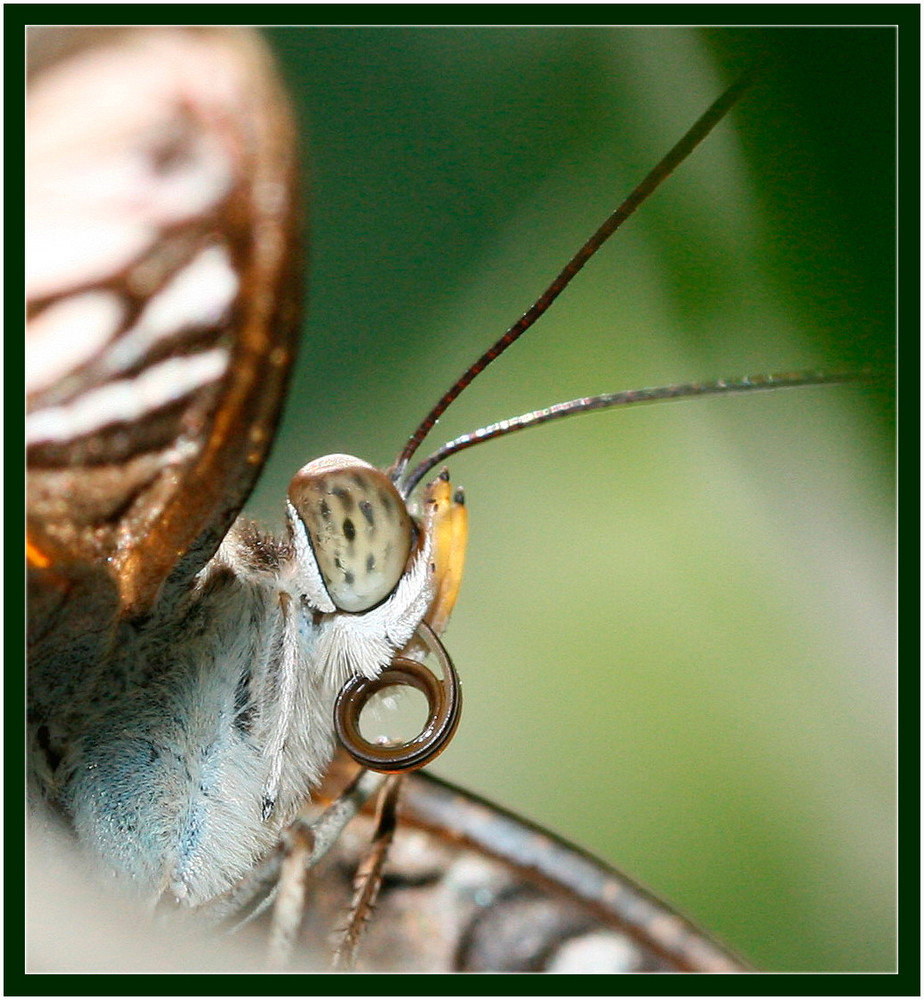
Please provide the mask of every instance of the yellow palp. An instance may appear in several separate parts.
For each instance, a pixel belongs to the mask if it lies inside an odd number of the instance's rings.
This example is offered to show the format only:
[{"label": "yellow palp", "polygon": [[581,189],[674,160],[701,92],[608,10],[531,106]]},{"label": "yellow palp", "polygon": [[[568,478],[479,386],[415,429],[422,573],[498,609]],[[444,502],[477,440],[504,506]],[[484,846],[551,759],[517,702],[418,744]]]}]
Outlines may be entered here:
[{"label": "yellow palp", "polygon": [[441,636],[457,599],[463,573],[468,532],[468,518],[462,491],[453,489],[445,471],[427,486],[424,495],[424,530],[430,534],[433,540],[432,573],[435,579],[435,594],[425,619],[435,633]]}]

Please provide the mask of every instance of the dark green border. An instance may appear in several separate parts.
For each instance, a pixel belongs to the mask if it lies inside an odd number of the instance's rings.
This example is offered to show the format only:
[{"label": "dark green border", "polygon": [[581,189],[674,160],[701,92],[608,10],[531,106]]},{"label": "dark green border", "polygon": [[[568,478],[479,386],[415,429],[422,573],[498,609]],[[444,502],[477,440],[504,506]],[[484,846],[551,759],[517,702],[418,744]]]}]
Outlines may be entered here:
[{"label": "dark green border", "polygon": [[[482,976],[470,992],[601,995],[626,992],[648,995],[875,995],[916,996],[920,994],[919,799],[920,760],[919,523],[920,310],[919,153],[920,7],[915,4],[897,5],[778,5],[756,6],[619,6],[619,23],[652,23],[655,11],[659,23],[708,23],[717,12],[725,24],[896,25],[899,51],[900,255],[900,368],[902,429],[901,542],[901,739],[899,972],[895,974],[757,974],[747,977],[630,977],[619,991],[611,977],[490,977],[487,984]],[[260,976],[253,982],[240,976],[134,975],[25,975],[23,967],[23,884],[17,876],[23,856],[22,789],[23,744],[20,707],[25,701],[21,634],[15,627],[6,629],[7,778],[6,845],[5,995],[225,995],[306,994],[304,976]],[[22,133],[23,27],[31,23],[109,23],[115,8],[91,5],[21,5],[4,7],[7,147],[15,150]],[[448,990],[445,978],[436,989],[430,976],[364,976],[363,993],[465,995]],[[23,287],[17,211],[7,215],[7,287]],[[497,17],[506,10],[495,5],[448,5],[434,12],[441,24],[454,14],[461,23],[485,23],[481,15]],[[267,5],[232,8],[239,21],[291,23],[293,7]],[[119,7],[118,14],[135,13],[136,23],[169,23],[165,14],[180,11],[179,5]],[[11,383],[19,375],[20,338],[9,337],[4,345],[9,399],[19,398]],[[7,407],[7,442],[16,444],[7,448],[8,483],[18,481],[9,465],[20,457],[20,409],[12,421]],[[348,5],[317,5],[299,10],[340,24],[351,19]],[[19,161],[10,158],[6,173],[8,205],[21,204]],[[7,538],[17,537],[11,526],[23,524],[22,509],[7,490]],[[16,295],[7,299],[7,326],[14,331],[21,322],[22,309]],[[591,8],[570,5],[567,19],[578,22]],[[324,976],[322,992],[335,994],[339,977]],[[13,555],[9,555],[7,580],[12,583]],[[16,581],[22,578],[21,562],[16,561]]]}]

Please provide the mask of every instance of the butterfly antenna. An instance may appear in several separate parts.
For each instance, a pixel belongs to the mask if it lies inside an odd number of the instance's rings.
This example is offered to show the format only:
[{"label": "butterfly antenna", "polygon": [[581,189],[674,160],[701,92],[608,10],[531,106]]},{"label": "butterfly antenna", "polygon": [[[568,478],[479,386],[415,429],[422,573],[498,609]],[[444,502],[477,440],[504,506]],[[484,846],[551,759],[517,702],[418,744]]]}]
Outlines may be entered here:
[{"label": "butterfly antenna", "polygon": [[[573,256],[558,275],[528,310],[486,351],[458,378],[431,410],[409,439],[390,470],[392,481],[398,484],[418,447],[445,411],[467,386],[541,317],[587,262],[607,240],[690,154],[705,138],[743,94],[753,81],[753,72],[741,77],[718,98]],[[401,491],[408,495],[409,491],[406,486]]]},{"label": "butterfly antenna", "polygon": [[555,420],[597,410],[629,405],[705,396],[741,394],[749,392],[867,381],[876,377],[869,372],[827,374],[807,371],[681,384],[611,393],[579,398],[503,420],[458,437],[447,443],[418,464],[405,479],[403,488],[408,496],[424,476],[434,467],[452,455],[489,440]]}]

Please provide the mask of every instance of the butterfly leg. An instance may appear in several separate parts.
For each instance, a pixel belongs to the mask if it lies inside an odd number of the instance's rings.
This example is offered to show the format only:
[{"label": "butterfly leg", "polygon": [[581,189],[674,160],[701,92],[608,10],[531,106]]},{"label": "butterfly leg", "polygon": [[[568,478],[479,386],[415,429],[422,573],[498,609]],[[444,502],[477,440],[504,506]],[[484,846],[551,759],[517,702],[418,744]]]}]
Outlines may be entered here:
[{"label": "butterfly leg", "polygon": [[373,912],[382,883],[384,866],[397,824],[397,805],[404,774],[390,774],[386,779],[379,794],[375,830],[370,845],[358,867],[354,882],[354,894],[347,922],[333,956],[333,968],[340,970],[350,970],[354,967],[364,929]]},{"label": "butterfly leg", "polygon": [[270,969],[284,969],[290,964],[305,906],[305,894],[312,854],[318,842],[310,825],[297,821],[281,833],[280,844],[283,855],[280,868],[270,933],[267,960]]}]

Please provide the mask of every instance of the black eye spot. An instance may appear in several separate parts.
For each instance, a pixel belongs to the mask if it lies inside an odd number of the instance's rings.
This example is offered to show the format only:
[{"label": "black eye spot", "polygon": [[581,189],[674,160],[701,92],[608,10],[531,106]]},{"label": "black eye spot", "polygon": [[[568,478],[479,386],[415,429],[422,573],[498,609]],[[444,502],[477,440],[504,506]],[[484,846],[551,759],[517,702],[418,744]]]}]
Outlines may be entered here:
[{"label": "black eye spot", "polygon": [[375,559],[373,554],[368,554],[366,561],[366,569],[367,573],[371,573],[373,571],[375,564]]},{"label": "black eye spot", "polygon": [[374,513],[373,508],[370,502],[365,500],[359,502],[360,509],[367,522],[370,527],[374,527]]},{"label": "black eye spot", "polygon": [[356,531],[352,520],[348,518],[343,521],[343,532],[348,541],[353,542],[356,536]]},{"label": "black eye spot", "polygon": [[320,502],[320,510],[322,517],[326,520],[330,520],[331,514],[331,510],[326,500],[322,499]]},{"label": "black eye spot", "polygon": [[355,502],[351,493],[346,489],[342,487],[334,487],[330,492],[339,499],[344,510],[348,511],[352,510]]},{"label": "black eye spot", "polygon": [[344,575],[344,580],[347,585],[353,585],[355,578],[353,573],[348,571]]}]

